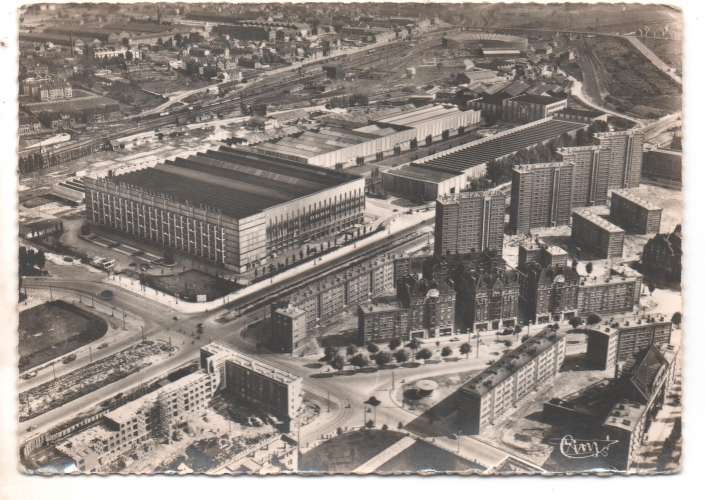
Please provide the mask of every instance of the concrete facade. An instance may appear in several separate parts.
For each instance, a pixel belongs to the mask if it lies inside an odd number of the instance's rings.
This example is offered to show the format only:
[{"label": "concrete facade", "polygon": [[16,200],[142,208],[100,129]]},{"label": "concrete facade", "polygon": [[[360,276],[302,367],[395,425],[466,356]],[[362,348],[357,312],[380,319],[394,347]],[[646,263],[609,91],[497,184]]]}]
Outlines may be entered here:
[{"label": "concrete facade", "polygon": [[642,198],[632,191],[628,190],[616,190],[611,192],[610,214],[610,218],[613,222],[627,231],[638,234],[659,233],[662,212],[661,208]]},{"label": "concrete facade", "polygon": [[593,313],[601,315],[630,312],[639,304],[643,279],[641,274],[627,267],[622,267],[610,270],[609,276],[582,276],[578,296],[578,310],[581,315],[587,315]]},{"label": "concrete facade", "polygon": [[608,189],[634,188],[639,186],[641,178],[643,155],[644,133],[642,129],[637,128],[628,130],[598,133],[594,134],[600,146],[606,149],[610,159],[610,169]]},{"label": "concrete facade", "polygon": [[302,404],[302,379],[287,372],[238,352],[220,343],[211,343],[201,348],[200,359],[202,369],[209,373],[218,373],[219,390],[237,402],[241,402],[254,406],[260,410],[271,414],[282,421],[290,430],[293,421],[297,418]]},{"label": "concrete facade", "polygon": [[307,336],[315,334],[318,326],[334,317],[347,308],[356,306],[369,301],[374,297],[387,294],[395,289],[394,262],[394,256],[385,256],[357,264],[325,277],[282,298],[282,301],[305,312]]},{"label": "concrete facade", "polygon": [[462,386],[457,393],[460,399],[459,422],[468,434],[481,434],[486,428],[495,424],[506,417],[535,389],[553,380],[558,373],[564,361],[566,342],[564,334],[546,329],[513,350],[507,352],[497,361]]},{"label": "concrete facade", "polygon": [[294,354],[301,352],[306,335],[306,315],[304,310],[291,306],[277,308],[272,312],[271,319],[271,333],[272,337],[271,341],[272,347],[282,352],[286,352]]},{"label": "concrete facade", "polygon": [[[243,273],[265,263],[272,254],[298,245],[306,239],[344,230],[362,221],[365,203],[364,179],[326,170],[300,170],[313,168],[259,158],[227,147],[220,150],[173,161],[169,164],[113,177],[98,179],[85,178],[87,219],[98,225],[104,225],[135,237],[169,247]],[[344,176],[336,180],[326,180],[327,187],[314,179],[332,175]],[[164,193],[152,191],[161,188],[166,181],[175,188]],[[289,192],[276,188],[284,182],[291,187]],[[257,177],[270,179],[265,185],[256,182]],[[173,195],[174,189],[179,189],[180,197]],[[238,174],[238,182],[231,179]],[[218,196],[213,191],[217,185]]]},{"label": "concrete facade", "polygon": [[578,209],[573,212],[573,219],[571,229],[571,235],[576,245],[583,249],[595,254],[600,258],[619,258],[623,256],[624,237],[625,233],[624,230],[588,209]]},{"label": "concrete facade", "polygon": [[607,204],[610,166],[610,157],[601,146],[580,146],[576,147],[559,148],[557,152],[563,161],[574,165],[572,206],[577,207]]},{"label": "concrete facade", "polygon": [[477,252],[494,251],[501,255],[503,244],[505,203],[506,197],[502,192],[466,192],[438,197],[436,204],[434,254],[438,256],[450,254],[464,254]]},{"label": "concrete facade", "polygon": [[535,228],[560,226],[569,224],[571,215],[574,165],[563,162],[520,165],[514,168],[512,174],[510,220],[510,233],[515,234],[524,234]]}]

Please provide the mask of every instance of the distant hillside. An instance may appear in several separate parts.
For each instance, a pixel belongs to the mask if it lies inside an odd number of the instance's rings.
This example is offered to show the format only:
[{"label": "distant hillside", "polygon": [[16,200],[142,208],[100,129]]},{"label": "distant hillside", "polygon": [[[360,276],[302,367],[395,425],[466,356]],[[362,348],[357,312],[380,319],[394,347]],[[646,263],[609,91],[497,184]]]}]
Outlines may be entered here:
[{"label": "distant hillside", "polygon": [[567,29],[579,31],[623,32],[635,30],[646,25],[672,23],[671,30],[681,31],[682,14],[678,9],[663,5],[599,4],[579,4],[567,3],[565,4],[464,4],[448,5],[448,10],[439,9],[444,20],[457,23],[461,20],[466,25],[478,28],[526,28]]}]

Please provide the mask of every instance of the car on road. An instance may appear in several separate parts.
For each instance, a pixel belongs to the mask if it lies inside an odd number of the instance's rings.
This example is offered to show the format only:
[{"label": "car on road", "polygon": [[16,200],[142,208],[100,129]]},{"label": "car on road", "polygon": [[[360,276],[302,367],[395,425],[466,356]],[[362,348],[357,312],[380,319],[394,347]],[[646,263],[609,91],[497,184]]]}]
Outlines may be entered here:
[{"label": "car on road", "polygon": [[106,300],[110,300],[112,299],[114,295],[112,291],[110,290],[104,290],[99,293],[101,298]]}]

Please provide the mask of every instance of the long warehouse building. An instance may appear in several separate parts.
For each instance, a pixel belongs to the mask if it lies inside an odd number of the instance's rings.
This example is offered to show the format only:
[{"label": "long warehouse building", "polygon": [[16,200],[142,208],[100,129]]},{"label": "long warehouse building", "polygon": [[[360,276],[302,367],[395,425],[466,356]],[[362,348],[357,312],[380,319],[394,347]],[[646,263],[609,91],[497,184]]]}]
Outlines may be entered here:
[{"label": "long warehouse building", "polygon": [[98,179],[85,179],[87,219],[95,224],[109,227],[138,238],[181,251],[238,272],[246,272],[265,263],[275,253],[299,245],[305,240],[346,230],[363,221],[365,205],[364,179],[352,175],[281,159],[276,159],[248,151],[223,146],[219,149],[169,161],[156,166]]},{"label": "long warehouse building", "polygon": [[454,106],[436,105],[428,105],[412,110],[390,115],[357,128],[322,126],[315,129],[307,130],[297,135],[257,145],[256,149],[263,154],[304,162],[310,164],[329,168],[342,169],[363,165],[367,163],[382,160],[386,157],[415,149],[421,145],[430,145],[436,141],[447,139],[452,136],[464,133],[470,127],[477,126],[481,118],[480,112],[476,110],[463,111]]},{"label": "long warehouse building", "polygon": [[548,118],[526,124],[434,154],[412,163],[383,173],[383,183],[385,190],[403,197],[416,200],[433,200],[440,196],[456,193],[465,188],[471,179],[483,176],[487,162],[504,157],[525,149],[534,147],[560,136],[564,133],[575,134],[580,129],[587,128],[588,124]]}]

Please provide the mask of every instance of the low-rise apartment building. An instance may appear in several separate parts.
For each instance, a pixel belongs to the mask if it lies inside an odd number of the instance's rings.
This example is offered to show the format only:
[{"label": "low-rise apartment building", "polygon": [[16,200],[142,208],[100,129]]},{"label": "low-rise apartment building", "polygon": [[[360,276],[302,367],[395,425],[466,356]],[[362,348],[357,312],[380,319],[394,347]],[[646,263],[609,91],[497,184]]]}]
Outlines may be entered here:
[{"label": "low-rise apartment building", "polygon": [[300,353],[306,336],[306,314],[303,310],[291,305],[286,305],[288,306],[275,308],[271,316],[271,346],[277,350],[294,354]]},{"label": "low-rise apartment building", "polygon": [[208,373],[219,373],[219,388],[228,397],[232,398],[236,402],[248,404],[268,413],[280,420],[286,427],[291,428],[294,420],[297,416],[302,403],[302,378],[251,357],[238,352],[220,343],[211,343],[201,348],[201,368]]},{"label": "low-rise apartment building", "polygon": [[630,232],[638,234],[658,233],[660,228],[662,209],[651,202],[639,196],[631,190],[612,190],[610,209],[610,219],[619,226]]},{"label": "low-rise apartment building", "polygon": [[586,315],[593,313],[604,315],[633,311],[639,303],[643,278],[641,274],[626,266],[619,266],[611,269],[607,275],[594,275],[582,276],[578,296],[578,310],[581,315]]},{"label": "low-rise apartment building", "polygon": [[573,218],[571,235],[576,245],[582,249],[594,254],[600,258],[618,258],[622,257],[623,251],[625,231],[621,228],[612,223],[588,209],[578,209],[573,211]]},{"label": "low-rise apartment building", "polygon": [[488,428],[510,414],[533,390],[550,381],[557,375],[564,361],[566,344],[565,335],[548,328],[504,355],[504,356],[462,386],[457,393],[459,400],[459,422],[468,434],[480,434]]}]

